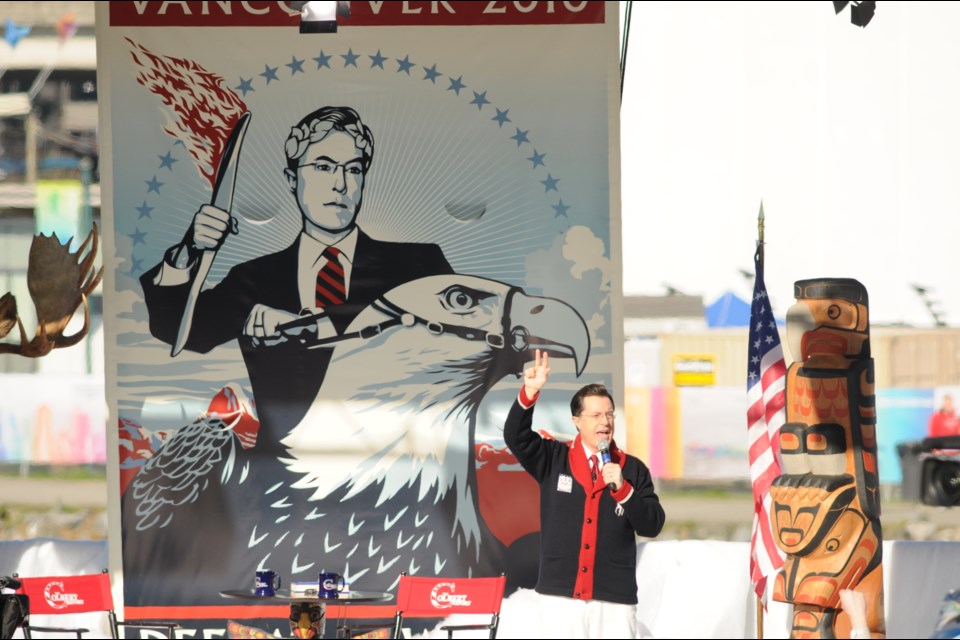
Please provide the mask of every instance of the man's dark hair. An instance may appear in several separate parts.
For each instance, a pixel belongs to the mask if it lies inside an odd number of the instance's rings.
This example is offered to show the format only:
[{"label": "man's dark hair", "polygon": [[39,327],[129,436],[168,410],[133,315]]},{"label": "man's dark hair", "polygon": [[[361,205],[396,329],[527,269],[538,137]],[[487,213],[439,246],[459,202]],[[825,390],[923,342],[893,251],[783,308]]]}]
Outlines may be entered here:
[{"label": "man's dark hair", "polygon": [[583,398],[590,396],[597,396],[609,398],[611,403],[615,404],[611,395],[604,385],[597,383],[592,383],[585,386],[578,390],[571,400],[570,406],[572,416],[578,416],[582,410]]}]

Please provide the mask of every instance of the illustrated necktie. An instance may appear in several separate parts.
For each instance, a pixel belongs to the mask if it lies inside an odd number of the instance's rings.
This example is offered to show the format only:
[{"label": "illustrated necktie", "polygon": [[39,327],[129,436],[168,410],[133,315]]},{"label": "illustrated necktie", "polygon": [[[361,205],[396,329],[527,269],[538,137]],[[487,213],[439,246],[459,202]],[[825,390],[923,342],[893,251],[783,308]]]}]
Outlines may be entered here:
[{"label": "illustrated necktie", "polygon": [[590,456],[589,459],[592,481],[596,484],[598,477],[598,470],[596,458],[594,456]]},{"label": "illustrated necktie", "polygon": [[344,271],[339,259],[341,251],[335,247],[330,246],[322,254],[327,260],[323,267],[318,271],[316,285],[316,306],[320,308],[345,302],[346,293]]}]

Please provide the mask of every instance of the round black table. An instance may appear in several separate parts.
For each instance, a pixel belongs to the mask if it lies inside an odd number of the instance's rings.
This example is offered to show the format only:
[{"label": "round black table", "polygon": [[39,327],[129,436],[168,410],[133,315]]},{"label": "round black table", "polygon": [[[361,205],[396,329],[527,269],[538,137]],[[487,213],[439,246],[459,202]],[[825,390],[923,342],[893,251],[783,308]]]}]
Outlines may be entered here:
[{"label": "round black table", "polygon": [[[352,590],[339,593],[337,598],[322,597],[316,592],[293,593],[288,589],[277,589],[274,596],[257,595],[254,589],[233,589],[220,591],[221,597],[242,599],[264,603],[282,603],[290,605],[290,624],[292,636],[299,638],[311,638],[322,637],[325,621],[326,605],[333,604],[341,606],[359,603],[381,602],[391,600],[394,594],[383,592],[359,591]],[[342,609],[338,608],[338,622],[342,616]]]}]

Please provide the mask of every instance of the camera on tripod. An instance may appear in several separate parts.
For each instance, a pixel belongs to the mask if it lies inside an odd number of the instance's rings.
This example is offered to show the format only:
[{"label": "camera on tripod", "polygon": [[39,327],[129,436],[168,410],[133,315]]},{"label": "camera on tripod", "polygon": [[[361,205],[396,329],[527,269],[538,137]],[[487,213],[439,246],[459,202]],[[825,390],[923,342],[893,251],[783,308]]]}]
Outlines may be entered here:
[{"label": "camera on tripod", "polygon": [[960,506],[960,436],[925,438],[921,446],[921,500],[923,504],[938,506]]}]

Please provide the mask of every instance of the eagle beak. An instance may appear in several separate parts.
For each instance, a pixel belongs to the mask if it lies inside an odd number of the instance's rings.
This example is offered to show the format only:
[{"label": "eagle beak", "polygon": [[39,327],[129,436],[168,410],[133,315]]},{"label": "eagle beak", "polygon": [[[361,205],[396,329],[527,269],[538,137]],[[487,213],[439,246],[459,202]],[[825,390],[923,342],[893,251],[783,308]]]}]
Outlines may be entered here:
[{"label": "eagle beak", "polygon": [[514,290],[510,304],[510,310],[507,320],[510,326],[510,332],[507,341],[517,351],[532,351],[536,349],[547,352],[552,356],[573,358],[577,375],[581,375],[588,361],[590,346],[590,338],[587,326],[582,316],[571,306],[562,301],[552,298],[529,296],[518,290]]}]

